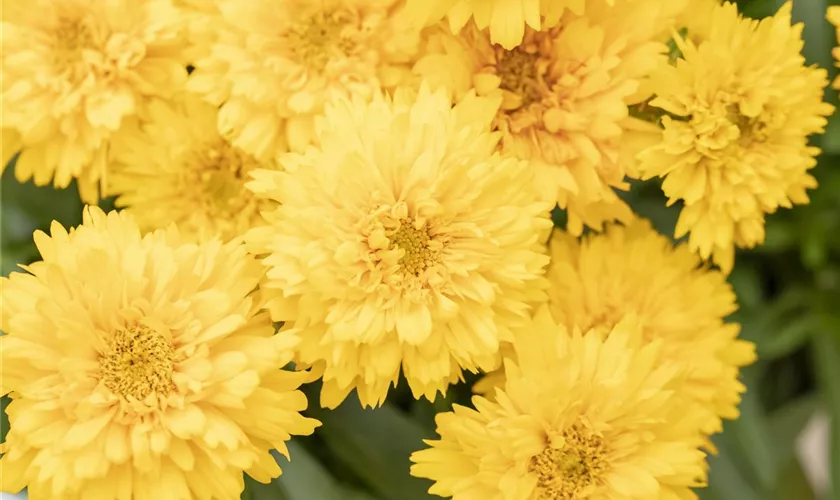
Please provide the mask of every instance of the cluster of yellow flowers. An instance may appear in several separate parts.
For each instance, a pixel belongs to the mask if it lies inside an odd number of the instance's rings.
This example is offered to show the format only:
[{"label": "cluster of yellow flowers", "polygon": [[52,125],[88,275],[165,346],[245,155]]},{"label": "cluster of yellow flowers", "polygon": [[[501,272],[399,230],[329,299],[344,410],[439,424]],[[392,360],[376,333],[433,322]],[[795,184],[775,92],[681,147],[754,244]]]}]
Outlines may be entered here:
[{"label": "cluster of yellow flowers", "polygon": [[[28,489],[31,499],[237,499],[244,487],[243,473],[265,483],[281,473],[269,450],[287,451],[285,441],[314,431],[319,422],[301,415],[308,403],[299,385],[321,379],[320,405],[334,409],[355,389],[364,406],[380,406],[402,374],[415,397],[433,399],[470,373],[487,373],[475,388],[474,408],[459,407],[437,416],[439,438],[412,456],[412,474],[434,480],[430,493],[457,499],[688,499],[706,482],[710,438],[739,413],[739,368],[755,361],[755,349],[726,318],[738,308],[727,278],[736,249],[763,243],[765,214],[808,201],[817,150],[808,137],[822,131],[834,107],[823,101],[827,71],[804,63],[801,24],[791,25],[791,3],[761,22],[742,18],[733,2],[670,0],[3,0],[0,99],[3,166],[14,156],[16,179],[64,188],[74,180],[85,203],[116,195],[120,213],[86,207],[82,226],[67,231],[58,224],[34,237],[42,259],[2,279],[2,394],[10,394],[8,439],[2,446],[2,491]],[[632,212],[616,191],[629,190],[629,181],[656,177],[670,203],[683,202],[675,236],[689,239],[678,246]],[[554,230],[550,212],[565,209],[568,227]],[[837,7],[828,16],[840,25]]]}]

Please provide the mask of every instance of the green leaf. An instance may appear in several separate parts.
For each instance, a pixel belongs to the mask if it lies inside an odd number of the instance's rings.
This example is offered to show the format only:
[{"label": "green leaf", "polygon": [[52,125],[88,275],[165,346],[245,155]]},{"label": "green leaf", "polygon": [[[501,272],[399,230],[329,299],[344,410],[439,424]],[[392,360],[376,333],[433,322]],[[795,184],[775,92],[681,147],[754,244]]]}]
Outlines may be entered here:
[{"label": "green leaf", "polygon": [[332,411],[316,408],[310,409],[311,416],[320,420],[324,424],[317,431],[335,457],[356,473],[369,488],[388,500],[427,500],[432,497],[426,492],[432,483],[409,475],[409,454],[424,447],[423,439],[435,437],[433,433],[422,427],[408,416],[387,403],[383,407],[373,410],[363,410],[354,392],[342,405]]},{"label": "green leaf", "polygon": [[11,400],[8,396],[2,396],[0,399],[0,442],[5,442],[6,435],[9,429],[9,423],[8,416],[6,413],[6,409],[8,405]]},{"label": "green leaf", "polygon": [[745,478],[753,487],[757,491],[772,491],[775,487],[777,463],[773,445],[774,439],[770,432],[766,415],[755,389],[757,385],[757,368],[755,365],[742,370],[742,377],[749,390],[744,394],[740,407],[740,416],[737,420],[725,422],[724,431],[718,438],[729,451],[732,457],[736,459]]},{"label": "green leaf", "polygon": [[827,320],[819,331],[815,333],[812,345],[813,357],[820,388],[824,401],[828,408],[831,416],[830,439],[830,473],[832,488],[829,498],[833,500],[840,500],[840,422],[838,418],[840,414],[840,338],[839,333],[840,322],[835,318],[831,320]]},{"label": "green leaf", "polygon": [[815,500],[815,495],[808,479],[799,461],[794,456],[787,461],[785,466],[780,471],[779,475],[778,488],[773,493],[770,500]]},{"label": "green leaf", "polygon": [[817,396],[809,394],[789,402],[780,408],[772,412],[768,417],[768,425],[770,433],[774,438],[774,446],[778,464],[789,464],[790,460],[795,460],[796,441],[814,413],[821,403]]},{"label": "green leaf", "polygon": [[736,265],[729,277],[729,281],[735,292],[741,308],[746,309],[759,308],[764,301],[764,292],[760,274],[754,262],[749,260],[743,260]]},{"label": "green leaf", "polygon": [[809,340],[812,333],[817,328],[819,323],[817,319],[814,315],[806,314],[806,315],[795,318],[778,328],[770,335],[764,336],[758,346],[759,357],[765,359],[776,359],[790,354],[804,345]]},{"label": "green leaf", "polygon": [[278,461],[284,472],[276,481],[280,486],[289,500],[307,500],[316,498],[326,500],[343,500],[345,496],[342,488],[324,467],[301,446],[293,440],[287,444],[291,460],[287,461],[284,457],[278,454]]},{"label": "green leaf", "polygon": [[241,498],[247,500],[377,500],[365,492],[346,487],[334,478],[329,471],[298,442],[298,438],[287,443],[291,462],[275,451],[274,455],[284,472],[269,484],[262,484],[246,476],[246,488]]},{"label": "green leaf", "polygon": [[8,169],[4,173],[0,187],[3,193],[2,202],[2,223],[7,224],[9,215],[15,214],[14,210],[7,215],[7,208],[13,207],[26,214],[30,221],[29,238],[35,229],[48,230],[51,222],[55,219],[65,227],[81,224],[83,206],[74,183],[65,189],[54,189],[50,186],[40,187],[34,185],[31,181],[23,184],[17,182],[12,173],[12,169]]},{"label": "green leaf", "polygon": [[710,470],[709,483],[708,488],[697,490],[701,500],[765,500],[745,478],[732,455],[727,444],[721,440],[719,435],[714,439],[719,454],[709,457]]}]

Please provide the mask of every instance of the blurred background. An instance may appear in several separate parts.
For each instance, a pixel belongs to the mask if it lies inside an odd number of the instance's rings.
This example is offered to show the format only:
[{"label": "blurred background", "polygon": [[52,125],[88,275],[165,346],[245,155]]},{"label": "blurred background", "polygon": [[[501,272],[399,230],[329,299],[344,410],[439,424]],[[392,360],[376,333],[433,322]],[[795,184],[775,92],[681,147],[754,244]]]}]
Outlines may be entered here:
[{"label": "blurred background", "polygon": [[[742,308],[732,319],[743,324],[743,336],[757,344],[760,361],[742,372],[748,390],[743,399],[740,420],[727,423],[724,433],[713,439],[721,452],[710,459],[710,487],[698,492],[703,500],[783,500],[840,499],[840,112],[834,116],[825,135],[814,140],[824,151],[814,172],[821,186],[812,193],[811,204],[784,211],[768,217],[766,245],[752,251],[739,253],[731,279]],[[293,440],[289,447],[294,460],[289,464],[280,456],[284,475],[269,486],[250,482],[242,499],[319,500],[428,500],[428,482],[408,476],[409,453],[422,447],[421,439],[434,437],[434,413],[448,410],[453,402],[468,404],[472,379],[451,391],[447,398],[433,403],[413,400],[404,382],[381,410],[363,411],[353,396],[335,411],[312,409],[307,413],[325,423],[313,436]],[[82,205],[73,186],[63,191],[18,184],[8,168],[0,186],[0,267],[4,276],[21,264],[38,259],[31,235],[35,229],[47,230],[53,218],[66,226],[80,224]],[[829,69],[836,76],[830,52],[837,40],[825,18],[826,6],[840,4],[839,0],[794,0],[794,20],[805,22],[805,55],[809,62]],[[673,234],[677,210],[667,208],[656,182],[636,185],[627,198],[640,214],[651,219],[663,234]],[[747,0],[738,2],[745,14],[758,18],[773,14],[783,0]],[[318,386],[305,388],[312,401],[317,401]],[[3,411],[0,423],[4,437],[9,424]],[[829,91],[828,101],[837,104],[837,92]],[[110,199],[100,203],[107,210],[113,208]],[[2,499],[26,498],[3,493]]]}]

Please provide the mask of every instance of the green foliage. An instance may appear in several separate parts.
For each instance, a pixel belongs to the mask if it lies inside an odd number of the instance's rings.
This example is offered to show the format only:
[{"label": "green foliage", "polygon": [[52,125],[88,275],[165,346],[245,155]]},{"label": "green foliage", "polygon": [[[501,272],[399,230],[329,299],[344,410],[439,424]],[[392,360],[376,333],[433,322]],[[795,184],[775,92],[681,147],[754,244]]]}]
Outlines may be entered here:
[{"label": "green foliage", "polygon": [[[794,451],[795,441],[816,410],[825,408],[832,417],[831,472],[836,487],[830,498],[840,500],[840,112],[832,118],[827,133],[816,141],[825,150],[814,173],[820,184],[810,204],[768,216],[766,245],[739,253],[731,279],[742,307],[732,319],[743,324],[743,337],[757,343],[761,361],[744,371],[743,378],[748,390],[743,399],[741,420],[726,423],[724,432],[713,439],[720,452],[710,458],[710,487],[699,492],[704,500],[814,499],[814,495]],[[312,437],[294,439],[289,446],[292,462],[279,458],[285,473],[267,486],[248,479],[242,499],[323,500],[419,500],[427,497],[429,482],[408,476],[408,454],[424,446],[422,440],[434,437],[434,413],[448,410],[453,403],[469,404],[469,380],[434,403],[413,400],[404,383],[389,397],[389,402],[378,410],[363,410],[354,396],[333,412],[317,408],[317,384],[305,388],[312,403],[307,413],[324,423]],[[16,183],[9,168],[2,180],[0,203],[0,266],[5,277],[20,263],[29,263],[39,257],[31,237],[34,230],[48,230],[53,219],[68,227],[80,223],[82,205],[73,186],[63,191]],[[830,49],[834,42],[832,30],[824,19],[825,8],[837,0],[801,0],[794,3],[794,18],[806,22],[806,56],[810,62],[831,68]],[[632,191],[623,195],[640,215],[651,219],[660,232],[672,235],[679,206],[667,208],[657,182],[634,183]],[[781,0],[739,0],[744,13],[758,18],[770,14],[782,4]],[[0,422],[3,437],[8,426],[4,411]],[[555,221],[561,225],[564,214],[556,213]],[[836,102],[836,91],[828,97]]]}]

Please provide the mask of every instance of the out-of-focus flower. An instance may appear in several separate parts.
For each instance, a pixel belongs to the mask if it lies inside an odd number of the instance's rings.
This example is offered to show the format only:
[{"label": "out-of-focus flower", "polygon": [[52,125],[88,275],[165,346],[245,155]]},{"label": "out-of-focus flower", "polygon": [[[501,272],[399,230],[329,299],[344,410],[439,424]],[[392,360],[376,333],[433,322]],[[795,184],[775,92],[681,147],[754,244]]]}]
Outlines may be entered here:
[{"label": "out-of-focus flower", "polygon": [[[3,1],[1,16],[2,46],[0,50],[0,126],[3,130],[3,146],[7,147],[6,134],[15,135],[21,153],[15,168],[16,178],[21,182],[31,179],[40,187],[51,183],[58,188],[65,188],[75,178],[84,201],[95,202],[99,196],[99,181],[107,175],[109,140],[126,123],[141,114],[151,98],[168,98],[183,87],[187,77],[181,17],[169,0],[34,0],[29,2]],[[15,152],[8,149],[1,154],[5,160]]]},{"label": "out-of-focus flower", "polygon": [[[527,28],[538,31],[554,26],[559,22],[563,13],[567,10],[579,15],[584,12],[586,0],[408,0],[404,14],[415,24],[421,26],[430,26],[446,18],[451,32],[456,35],[472,20],[479,30],[487,30],[491,42],[509,50],[514,48],[522,42]],[[615,0],[605,0],[610,3]]]},{"label": "out-of-focus flower", "polygon": [[185,237],[200,241],[209,237],[218,236],[225,240],[242,235],[261,219],[260,210],[268,208],[268,202],[259,200],[244,187],[251,170],[259,167],[269,169],[278,167],[273,160],[258,162],[249,154],[232,145],[218,134],[216,126],[217,108],[192,95],[187,95],[174,101],[155,103],[149,107],[147,119],[138,130],[132,127],[129,133],[118,135],[115,141],[115,162],[108,180],[108,195],[118,195],[116,206],[127,207],[143,231],[163,228],[174,222]]},{"label": "out-of-focus flower", "polygon": [[303,151],[314,137],[313,118],[323,110],[323,103],[334,94],[369,98],[382,88],[390,89],[400,84],[410,73],[409,63],[419,41],[419,32],[407,30],[397,21],[398,0],[284,0],[223,0],[218,2],[219,15],[205,25],[214,35],[204,37],[212,46],[196,50],[209,55],[197,60],[188,84],[189,89],[201,95],[214,105],[221,106],[218,125],[222,135],[263,162],[286,150]]}]

